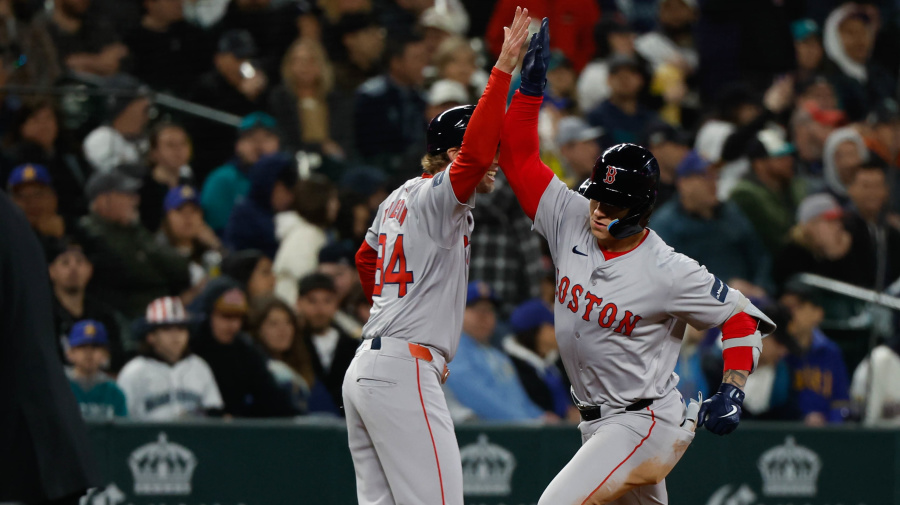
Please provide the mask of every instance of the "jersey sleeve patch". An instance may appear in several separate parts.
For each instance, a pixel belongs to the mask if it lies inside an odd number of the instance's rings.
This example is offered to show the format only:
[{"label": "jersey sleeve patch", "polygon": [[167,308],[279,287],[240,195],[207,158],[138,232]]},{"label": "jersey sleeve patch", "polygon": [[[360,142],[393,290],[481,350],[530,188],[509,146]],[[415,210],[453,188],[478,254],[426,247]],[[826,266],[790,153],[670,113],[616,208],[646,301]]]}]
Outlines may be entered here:
[{"label": "jersey sleeve patch", "polygon": [[438,186],[442,183],[446,172],[446,170],[439,173],[433,177],[433,181],[432,185],[436,188]]},{"label": "jersey sleeve patch", "polygon": [[710,295],[721,303],[725,303],[726,298],[729,290],[727,284],[717,277],[715,277],[715,282],[714,282],[711,290]]}]

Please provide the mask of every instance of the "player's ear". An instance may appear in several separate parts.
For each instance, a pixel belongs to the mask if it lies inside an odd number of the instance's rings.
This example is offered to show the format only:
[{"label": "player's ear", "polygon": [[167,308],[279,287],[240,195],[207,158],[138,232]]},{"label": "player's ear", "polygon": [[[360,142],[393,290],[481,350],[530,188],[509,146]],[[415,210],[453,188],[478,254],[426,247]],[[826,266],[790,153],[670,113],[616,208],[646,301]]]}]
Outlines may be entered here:
[{"label": "player's ear", "polygon": [[460,149],[458,147],[454,147],[447,150],[446,153],[451,162],[453,161],[458,154]]}]

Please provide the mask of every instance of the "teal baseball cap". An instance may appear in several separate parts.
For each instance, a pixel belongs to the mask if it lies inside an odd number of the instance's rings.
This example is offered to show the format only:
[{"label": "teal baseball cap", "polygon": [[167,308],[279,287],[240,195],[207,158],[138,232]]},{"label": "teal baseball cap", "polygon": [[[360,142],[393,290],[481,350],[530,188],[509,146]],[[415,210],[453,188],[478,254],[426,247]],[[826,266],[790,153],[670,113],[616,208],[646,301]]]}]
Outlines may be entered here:
[{"label": "teal baseball cap", "polygon": [[801,41],[813,36],[819,35],[820,31],[818,24],[813,19],[801,19],[791,23],[790,27],[792,35],[795,41]]}]

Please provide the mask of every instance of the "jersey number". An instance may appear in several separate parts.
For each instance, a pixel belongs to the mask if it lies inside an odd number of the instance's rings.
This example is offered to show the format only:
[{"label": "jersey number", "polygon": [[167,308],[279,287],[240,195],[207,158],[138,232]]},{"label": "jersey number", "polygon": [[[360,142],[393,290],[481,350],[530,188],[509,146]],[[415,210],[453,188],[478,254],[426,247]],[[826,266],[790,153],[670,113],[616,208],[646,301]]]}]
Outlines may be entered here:
[{"label": "jersey number", "polygon": [[384,284],[396,284],[399,286],[398,293],[398,297],[402,298],[406,295],[408,289],[407,285],[414,282],[413,273],[407,270],[407,263],[403,246],[403,235],[398,235],[393,245],[391,255],[385,270],[384,265],[384,261],[387,249],[387,234],[379,234],[378,253],[375,268],[375,284],[373,292],[373,296],[381,296],[382,288]]}]

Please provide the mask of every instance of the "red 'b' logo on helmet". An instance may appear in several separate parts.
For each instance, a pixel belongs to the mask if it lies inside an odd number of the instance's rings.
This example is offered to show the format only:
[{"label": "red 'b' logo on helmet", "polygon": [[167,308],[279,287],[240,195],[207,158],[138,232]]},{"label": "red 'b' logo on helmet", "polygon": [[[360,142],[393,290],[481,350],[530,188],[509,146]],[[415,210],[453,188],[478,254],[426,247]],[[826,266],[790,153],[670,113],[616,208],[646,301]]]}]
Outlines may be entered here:
[{"label": "red 'b' logo on helmet", "polygon": [[610,184],[614,183],[616,176],[617,171],[616,170],[613,166],[608,166],[607,174],[606,175],[604,179],[604,183]]}]

